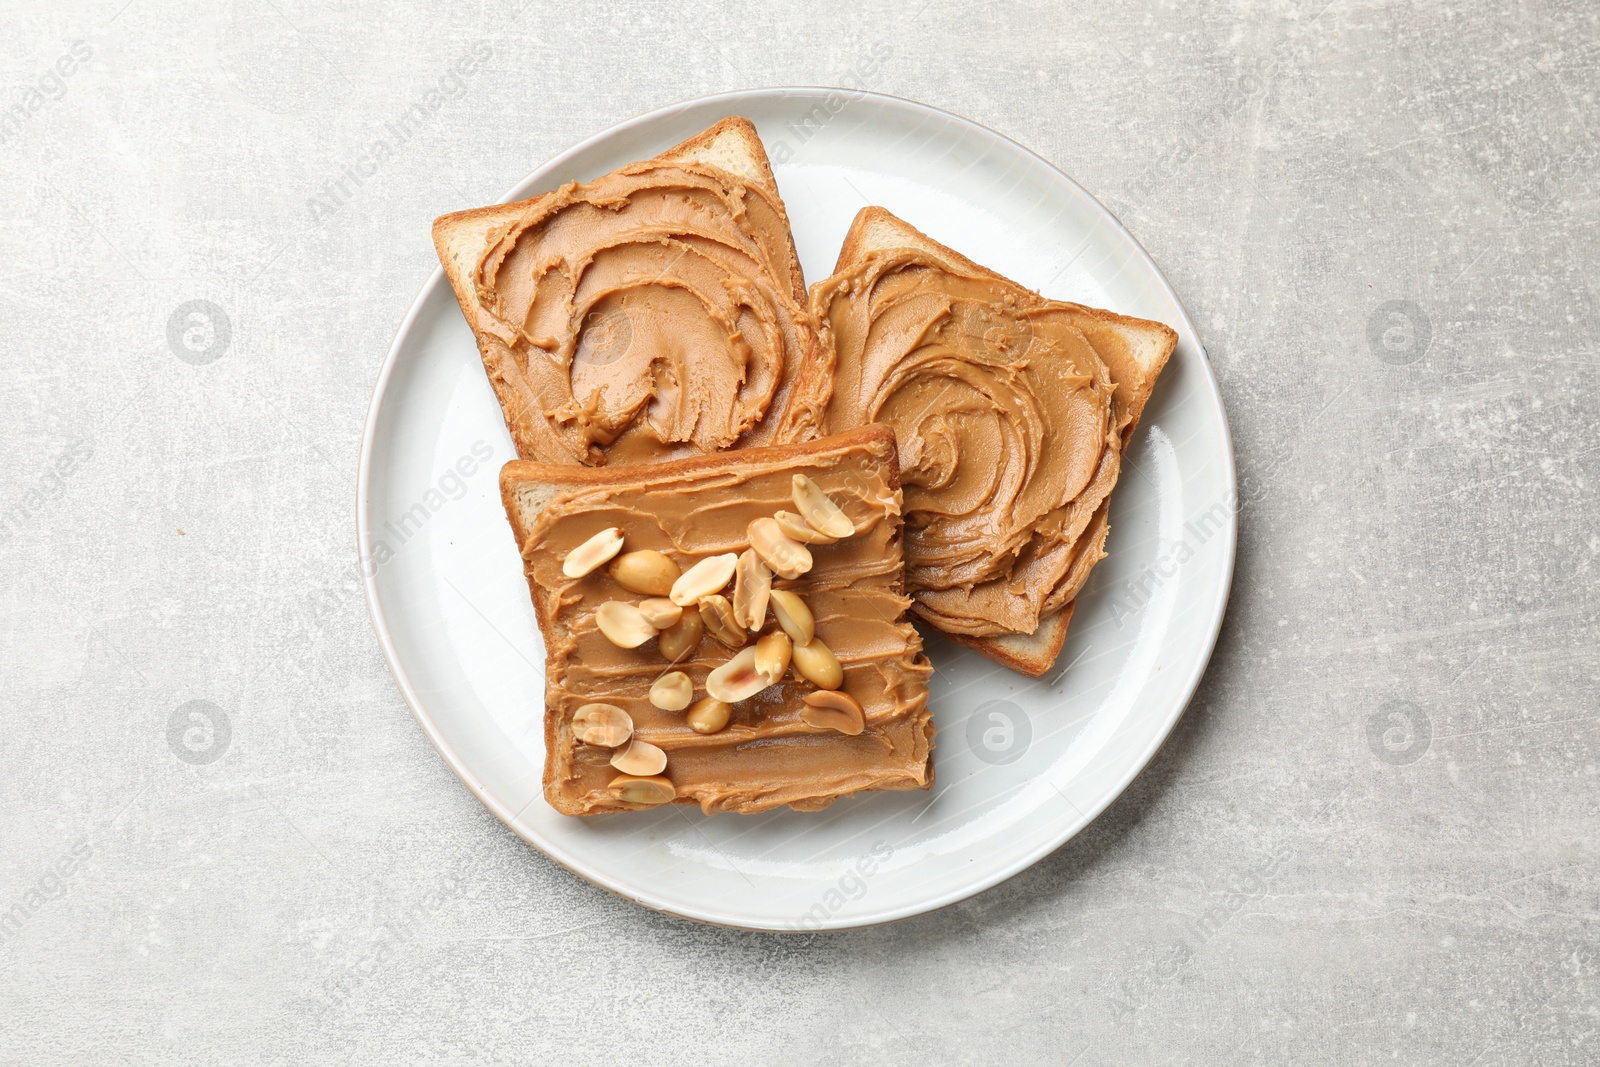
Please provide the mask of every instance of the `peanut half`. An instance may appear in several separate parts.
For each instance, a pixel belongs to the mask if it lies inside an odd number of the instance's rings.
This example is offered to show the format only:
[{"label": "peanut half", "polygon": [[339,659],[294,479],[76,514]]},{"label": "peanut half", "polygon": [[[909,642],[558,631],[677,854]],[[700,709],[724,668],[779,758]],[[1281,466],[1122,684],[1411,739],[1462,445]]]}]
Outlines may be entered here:
[{"label": "peanut half", "polygon": [[620,528],[612,527],[598,532],[563,557],[562,572],[567,578],[580,578],[590,573],[616,556],[623,546],[623,534]]},{"label": "peanut half", "polygon": [[803,699],[806,706],[800,712],[801,719],[813,727],[832,730],[851,736],[859,735],[864,730],[865,722],[863,707],[852,696],[842,691],[824,690],[807,694]]},{"label": "peanut half", "polygon": [[815,634],[815,622],[812,613],[799,595],[791,591],[773,589],[769,595],[773,613],[780,626],[797,646],[810,643]]},{"label": "peanut half", "polygon": [[690,611],[679,609],[682,613],[679,621],[662,631],[658,643],[659,652],[671,662],[677,663],[692,655],[698,647],[704,632],[704,622],[698,610]]},{"label": "peanut half", "polygon": [[610,795],[620,802],[649,806],[654,806],[668,803],[676,797],[676,788],[670,780],[660,776],[636,777],[623,775],[613,779],[607,788]]},{"label": "peanut half", "polygon": [[581,706],[574,712],[571,725],[573,735],[578,741],[588,744],[606,747],[617,747],[628,741],[632,734],[633,726],[631,718],[622,708],[606,703],[589,703]]},{"label": "peanut half", "polygon": [[787,579],[796,579],[810,570],[813,562],[810,552],[804,545],[786,535],[774,518],[763,517],[752,520],[747,529],[750,546],[775,573]]},{"label": "peanut half", "polygon": [[687,713],[686,720],[691,729],[700,734],[711,734],[719,732],[727,726],[731,715],[731,704],[712,697],[706,697],[694,704]]},{"label": "peanut half", "polygon": [[616,646],[629,649],[638,647],[656,635],[656,629],[648,623],[637,606],[617,601],[605,601],[596,612],[596,623],[602,634]]},{"label": "peanut half", "polygon": [[754,664],[757,671],[767,677],[769,683],[776,683],[782,678],[790,663],[793,647],[791,639],[784,633],[780,631],[761,636],[756,643]]},{"label": "peanut half", "polygon": [[772,579],[771,572],[752,549],[747,549],[739,556],[736,569],[733,603],[734,616],[737,623],[750,631],[758,631],[764,623]]},{"label": "peanut half", "polygon": [[620,749],[614,753],[610,761],[611,765],[624,774],[641,777],[657,775],[666,768],[667,760],[666,752],[650,743],[634,739],[627,747]]},{"label": "peanut half", "polygon": [[798,511],[808,524],[821,533],[834,538],[844,538],[855,534],[854,523],[815,482],[805,475],[797,474],[792,477],[792,497]]},{"label": "peanut half", "polygon": [[738,623],[732,606],[726,597],[719,594],[712,594],[701,599],[699,603],[699,615],[709,633],[717,640],[730,648],[736,649],[746,644],[748,636],[744,628]]},{"label": "peanut half", "polygon": [[687,607],[696,603],[703,597],[716,593],[725,587],[734,575],[738,556],[731,552],[702,559],[693,565],[674,582],[669,593],[672,602],[682,607]]},{"label": "peanut half", "polygon": [[814,638],[809,643],[795,646],[792,653],[793,665],[800,675],[820,688],[826,690],[838,689],[843,679],[842,665],[828,647],[819,639]]},{"label": "peanut half", "polygon": [[693,684],[688,675],[681,671],[671,671],[657,679],[652,685],[649,692],[649,701],[657,708],[668,711],[681,711],[689,706],[693,698]]},{"label": "peanut half", "polygon": [[753,647],[748,647],[737,653],[734,657],[711,672],[706,681],[706,691],[711,697],[729,704],[733,704],[750,698],[771,685],[774,681],[756,667],[757,650]]},{"label": "peanut half", "polygon": [[659,630],[664,630],[675,625],[683,616],[684,610],[665,597],[654,597],[643,600],[639,605],[640,612],[648,623]]},{"label": "peanut half", "polygon": [[674,583],[681,575],[680,568],[672,559],[659,551],[649,550],[639,550],[622,554],[613,560],[609,569],[612,578],[620,585],[631,592],[654,597],[668,597]]},{"label": "peanut half", "polygon": [[792,539],[803,543],[828,545],[834,543],[839,539],[819,532],[810,525],[802,516],[786,510],[781,510],[775,513],[774,518],[783,532]]}]

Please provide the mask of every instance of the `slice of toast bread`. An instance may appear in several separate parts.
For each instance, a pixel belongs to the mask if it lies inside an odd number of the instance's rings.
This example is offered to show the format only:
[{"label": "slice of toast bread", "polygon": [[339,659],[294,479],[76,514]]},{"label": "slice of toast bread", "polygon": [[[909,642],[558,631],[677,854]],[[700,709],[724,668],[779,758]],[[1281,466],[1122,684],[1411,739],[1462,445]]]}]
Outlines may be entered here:
[{"label": "slice of toast bread", "polygon": [[[1123,450],[1127,447],[1159,375],[1176,346],[1177,334],[1164,324],[1068,302],[1052,301],[1052,305],[1068,310],[1073,325],[1082,333],[1107,369],[1114,384],[1113,415]],[[858,212],[842,246],[833,273],[850,273],[873,252],[913,248],[958,270],[1015,286],[1014,282],[948,248],[882,208],[870,205]],[[979,636],[945,633],[946,637],[1025,675],[1037,677],[1049,671],[1061,651],[1073,613],[1074,601],[1070,600],[1041,616],[1034,632]],[[1094,561],[1104,557],[1103,544],[1108,529],[1104,502],[1084,536]],[[1076,587],[1081,588],[1090,568],[1077,568]],[[1077,594],[1077,588],[1057,592]]]},{"label": "slice of toast bread", "polygon": [[[608,795],[606,753],[576,742],[571,721],[578,706],[598,700],[624,708],[634,721],[635,736],[666,750],[677,803],[699,803],[704,811],[753,813],[785,805],[812,812],[856,791],[928,788],[931,781],[930,753],[934,730],[927,702],[928,664],[907,613],[901,553],[898,466],[893,433],[875,424],[813,443],[748,449],[674,461],[589,468],[514,460],[501,471],[502,498],[521,553],[545,649],[544,792],[551,805],[566,815],[589,815],[638,807]],[[774,588],[795,591],[814,613],[816,639],[825,640],[843,666],[841,689],[861,703],[867,728],[858,736],[807,729],[800,710],[811,685],[795,674],[739,705],[724,730],[702,737],[686,728],[684,712],[661,710],[646,698],[653,681],[674,667],[688,674],[699,698],[709,672],[734,654],[707,632],[692,652],[669,663],[655,641],[620,651],[597,631],[598,604],[638,600],[602,567],[578,579],[565,578],[560,561],[595,531],[615,525],[624,530],[624,551],[663,551],[685,568],[696,558],[742,548],[750,519],[788,505],[797,472],[811,477],[855,522],[858,533],[835,544],[813,546],[814,566],[796,579],[774,579]]]},{"label": "slice of toast bread", "polygon": [[[564,396],[550,386],[549,375],[535,374],[519,356],[507,324],[497,319],[485,303],[480,284],[486,256],[509,233],[556,198],[583,187],[571,182],[559,189],[525,200],[450,213],[434,221],[433,239],[442,266],[474,336],[520,457],[547,462],[604,463],[608,449],[574,441],[568,424],[584,421],[583,399]],[[802,311],[792,325],[800,351],[785,363],[765,413],[735,446],[766,443],[802,366],[815,358],[816,337],[804,315],[805,286],[783,202],[762,142],[751,122],[732,115],[660,155],[597,179],[649,168],[691,167],[722,174],[733,191],[754,190],[781,222],[781,247],[760,248],[763,259],[774,267],[769,284]],[[667,446],[634,459],[674,458],[710,449]],[[572,340],[585,326],[580,317],[566,331]]]}]

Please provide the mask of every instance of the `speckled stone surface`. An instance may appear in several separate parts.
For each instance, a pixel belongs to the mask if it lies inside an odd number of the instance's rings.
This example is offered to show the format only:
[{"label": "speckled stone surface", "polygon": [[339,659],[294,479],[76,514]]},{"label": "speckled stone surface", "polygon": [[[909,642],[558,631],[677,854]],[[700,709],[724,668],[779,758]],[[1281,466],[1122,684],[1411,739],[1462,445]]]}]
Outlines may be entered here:
[{"label": "speckled stone surface", "polygon": [[[1590,1064],[1600,1062],[1600,641],[1596,267],[1600,236],[1600,10],[1591,4],[987,4],[614,7],[560,2],[458,5],[243,0],[238,4],[26,1],[0,13],[0,442],[0,1062],[11,1064],[425,1063]],[[441,212],[493,200],[542,160],[614,122],[663,103],[745,85],[840,83],[915,98],[970,116],[1038,150],[1114,209],[1167,273],[1201,330],[1232,417],[1244,500],[1233,601],[1209,673],[1172,739],[1131,789],[1079,838],[1010,883],[938,914],[848,935],[761,935],[707,928],[644,911],[561,871],[493,820],[433,752],[391,683],[350,572],[358,435],[387,342],[435,262],[428,225]],[[418,100],[429,118],[397,126]],[[332,611],[305,609],[332,587]]]}]

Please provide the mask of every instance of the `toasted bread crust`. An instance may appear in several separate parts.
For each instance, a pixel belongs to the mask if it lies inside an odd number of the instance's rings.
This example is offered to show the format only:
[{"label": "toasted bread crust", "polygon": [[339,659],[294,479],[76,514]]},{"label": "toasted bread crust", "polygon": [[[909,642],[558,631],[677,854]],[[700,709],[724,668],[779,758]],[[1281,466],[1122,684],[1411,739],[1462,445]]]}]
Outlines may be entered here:
[{"label": "toasted bread crust", "polygon": [[1075,607],[1074,600],[1058,611],[1042,618],[1034,634],[1021,634],[979,638],[952,633],[941,633],[944,638],[955,644],[970,648],[1010,669],[1031,677],[1039,677],[1050,671],[1062,649]]}]

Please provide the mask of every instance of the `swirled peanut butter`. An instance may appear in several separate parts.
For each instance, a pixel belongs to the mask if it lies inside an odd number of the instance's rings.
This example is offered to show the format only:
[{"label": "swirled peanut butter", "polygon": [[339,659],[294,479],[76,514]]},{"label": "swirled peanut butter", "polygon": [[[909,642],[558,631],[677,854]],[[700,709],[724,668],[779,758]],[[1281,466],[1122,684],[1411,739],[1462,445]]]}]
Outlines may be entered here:
[{"label": "swirled peanut butter", "polygon": [[539,407],[538,418],[510,419],[524,457],[591,464],[655,460],[763,443],[772,435],[767,413],[782,411],[796,371],[815,349],[784,209],[775,192],[707,164],[649,161],[622,168],[587,184],[571,183],[535,200],[491,238],[473,277],[480,309],[478,330],[508,351],[490,362],[492,374],[521,380],[495,383],[502,396],[526,396]]},{"label": "swirled peanut butter", "polygon": [[871,252],[812,289],[812,309],[823,336],[824,364],[802,384],[787,429],[797,437],[880,420],[892,426],[898,437],[906,512],[907,578],[917,612],[943,631],[976,637],[1034,632],[1041,616],[1071,601],[1099,554],[1106,529],[1104,503],[1119,473],[1121,414],[1107,368],[1073,321],[1074,312],[958,258],[907,248]]},{"label": "swirled peanut butter", "polygon": [[[901,550],[901,506],[893,435],[883,426],[873,426],[807,445],[745,450],[673,463],[582,471],[514,461],[502,474],[503,495],[517,535],[546,645],[546,797],[568,815],[628,809],[607,788],[617,776],[610,749],[575,741],[571,723],[578,708],[597,702],[623,708],[634,722],[633,737],[663,749],[678,803],[698,803],[705,812],[757,812],[785,804],[812,811],[860,790],[927,788],[933,728],[927,702],[928,665],[906,613]],[[689,657],[669,664],[653,640],[635,648],[620,648],[599,631],[596,614],[605,602],[636,599],[602,567],[576,579],[565,577],[562,558],[609,527],[623,530],[625,551],[656,550],[673,559],[685,573],[699,560],[748,548],[750,522],[792,508],[795,474],[808,475],[853,521],[857,532],[832,544],[811,543],[812,568],[796,579],[773,578],[773,588],[798,593],[814,617],[815,633],[843,666],[842,691],[862,706],[866,727],[854,737],[807,722],[804,697],[819,690],[795,668],[750,699],[733,704],[728,726],[710,734],[692,730],[686,712],[662,710],[648,700],[652,683],[672,669],[688,674],[696,701],[705,696],[709,673],[729,661],[735,652],[707,634]],[[780,632],[770,615],[763,629]]]}]

